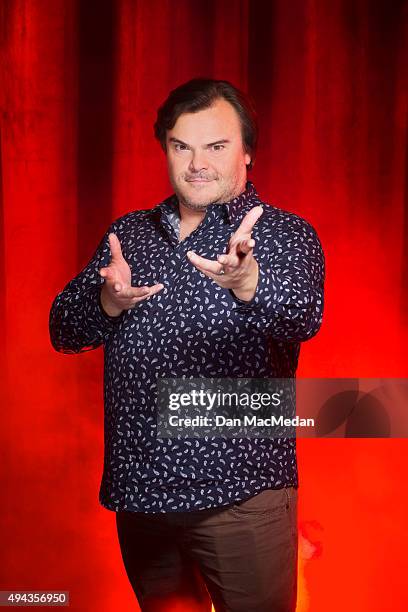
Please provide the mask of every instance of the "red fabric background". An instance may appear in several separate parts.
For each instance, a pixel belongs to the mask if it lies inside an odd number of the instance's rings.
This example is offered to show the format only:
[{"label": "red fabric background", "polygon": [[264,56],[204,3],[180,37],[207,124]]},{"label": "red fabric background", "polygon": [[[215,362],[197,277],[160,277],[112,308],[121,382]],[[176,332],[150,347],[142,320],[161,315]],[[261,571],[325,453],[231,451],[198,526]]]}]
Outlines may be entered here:
[{"label": "red fabric background", "polygon": [[[2,555],[1,589],[69,589],[72,610],[133,611],[134,599],[121,562],[112,513],[99,506],[97,496],[102,467],[102,350],[77,356],[61,356],[52,350],[48,337],[48,313],[53,297],[87,262],[112,219],[130,210],[152,206],[171,193],[162,153],[151,131],[156,109],[171,88],[194,76],[225,78],[253,94],[259,113],[261,132],[259,154],[251,176],[262,198],[310,219],[320,235],[327,258],[326,308],[322,332],[302,348],[299,376],[407,377],[408,293],[406,174],[407,148],[407,3],[398,1],[340,0],[269,0],[110,0],[2,0],[0,7],[1,37],[1,281],[0,285],[2,409],[1,413]],[[384,612],[406,610],[407,491],[408,448],[406,440],[298,440],[300,486],[300,547],[298,612]]]}]

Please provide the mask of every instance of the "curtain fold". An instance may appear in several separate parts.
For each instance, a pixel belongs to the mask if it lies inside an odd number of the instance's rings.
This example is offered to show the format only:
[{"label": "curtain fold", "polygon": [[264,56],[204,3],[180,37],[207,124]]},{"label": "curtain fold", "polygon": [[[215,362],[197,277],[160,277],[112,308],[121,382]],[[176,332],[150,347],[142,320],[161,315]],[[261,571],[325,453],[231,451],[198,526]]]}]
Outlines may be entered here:
[{"label": "curtain fold", "polygon": [[[71,590],[72,610],[134,610],[117,544],[113,516],[98,505],[97,494],[101,474],[103,413],[102,351],[71,357],[53,353],[48,337],[48,310],[55,295],[86,264],[111,221],[131,210],[151,207],[171,194],[164,155],[152,134],[157,109],[171,89],[195,75],[227,79],[251,94],[258,110],[260,129],[259,151],[251,177],[262,199],[308,218],[321,237],[327,260],[326,307],[322,329],[316,338],[302,346],[299,376],[407,377],[408,304],[407,123],[408,7],[406,1],[323,0],[52,0],[4,0],[0,3],[1,101],[0,150],[1,321],[2,423],[1,431],[3,500],[3,587]],[[406,494],[400,484],[406,472],[408,452],[406,440],[333,440],[298,441],[301,496],[299,522],[301,530],[298,612],[388,610],[391,591],[394,611],[405,609]]]}]

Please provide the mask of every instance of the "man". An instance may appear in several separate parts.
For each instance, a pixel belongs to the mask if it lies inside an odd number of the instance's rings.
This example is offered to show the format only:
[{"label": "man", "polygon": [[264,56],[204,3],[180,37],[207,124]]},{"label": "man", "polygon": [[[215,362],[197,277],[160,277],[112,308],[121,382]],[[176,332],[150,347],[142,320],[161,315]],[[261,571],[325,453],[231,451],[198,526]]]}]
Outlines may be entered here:
[{"label": "man", "polygon": [[182,599],[189,610],[211,610],[211,599],[217,612],[294,611],[296,603],[297,531],[297,471],[295,439],[287,438],[243,438],[165,439],[157,436],[157,377],[177,378],[226,377],[257,378],[294,377],[301,343],[317,333],[322,320],[324,261],[319,239],[310,224],[298,216],[262,202],[246,174],[254,161],[257,138],[255,115],[246,96],[226,81],[194,79],[173,90],[158,112],[154,131],[166,155],[170,180],[175,193],[153,208],[128,213],[111,224],[89,264],[56,296],[50,314],[50,335],[56,351],[74,353],[105,346],[105,461],[100,493],[101,505],[116,512],[118,535],[126,571],[142,610],[171,610],[171,602]]}]

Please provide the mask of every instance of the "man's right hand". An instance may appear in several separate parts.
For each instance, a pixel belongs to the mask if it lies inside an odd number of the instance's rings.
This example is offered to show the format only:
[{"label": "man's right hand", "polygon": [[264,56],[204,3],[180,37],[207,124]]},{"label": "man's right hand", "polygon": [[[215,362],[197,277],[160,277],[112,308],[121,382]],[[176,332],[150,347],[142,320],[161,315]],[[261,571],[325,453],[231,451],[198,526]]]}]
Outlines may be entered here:
[{"label": "man's right hand", "polygon": [[131,308],[141,301],[163,289],[164,284],[156,284],[151,286],[131,287],[131,271],[129,266],[122,254],[120,242],[116,234],[110,233],[108,237],[112,256],[110,264],[106,267],[100,269],[99,273],[105,280],[101,292],[101,303],[104,310],[109,316],[119,316],[123,311]]}]

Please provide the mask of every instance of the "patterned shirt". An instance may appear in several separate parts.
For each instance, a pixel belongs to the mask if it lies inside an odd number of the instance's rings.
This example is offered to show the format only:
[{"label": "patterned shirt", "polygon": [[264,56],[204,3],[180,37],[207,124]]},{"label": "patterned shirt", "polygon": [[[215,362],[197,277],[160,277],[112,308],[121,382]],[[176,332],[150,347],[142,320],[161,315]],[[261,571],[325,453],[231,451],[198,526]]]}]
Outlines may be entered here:
[{"label": "patterned shirt", "polygon": [[[126,213],[111,224],[89,263],[55,298],[50,311],[50,336],[53,347],[61,353],[78,353],[104,346],[104,466],[99,495],[101,505],[113,511],[124,510],[150,513],[199,510],[224,506],[249,497],[264,489],[298,485],[296,440],[292,438],[161,438],[156,436],[157,377],[176,378],[282,378],[295,376],[301,342],[315,335],[321,325],[323,306],[324,258],[320,242],[313,227],[301,217],[261,201],[252,183],[248,181],[244,192],[227,203],[210,203],[201,224],[180,243],[178,201],[175,193],[153,208]],[[237,299],[232,291],[221,287],[194,267],[185,254],[190,250],[212,260],[226,250],[229,239],[249,210],[256,205],[262,205],[263,213],[255,225],[251,236],[255,239],[254,255],[259,265],[259,282],[253,299],[246,302]],[[163,283],[162,290],[116,317],[109,317],[101,307],[100,293],[104,280],[98,272],[110,262],[109,232],[115,232],[120,241],[123,255],[130,266],[133,286]]]}]

